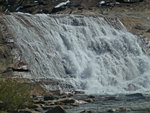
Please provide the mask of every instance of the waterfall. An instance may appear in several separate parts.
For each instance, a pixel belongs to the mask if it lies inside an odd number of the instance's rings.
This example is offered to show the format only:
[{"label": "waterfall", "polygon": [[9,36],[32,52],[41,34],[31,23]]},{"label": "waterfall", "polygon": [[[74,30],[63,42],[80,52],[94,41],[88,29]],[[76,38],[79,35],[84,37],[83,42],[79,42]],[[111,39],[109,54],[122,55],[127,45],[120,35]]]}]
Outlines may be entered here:
[{"label": "waterfall", "polygon": [[12,41],[15,46],[13,46],[12,53],[14,57],[14,62],[20,61],[26,62],[27,68],[31,71],[27,74],[23,74],[23,77],[36,78],[36,79],[41,78],[59,80],[71,85],[75,90],[83,90],[88,93],[99,94],[105,94],[128,93],[139,92],[148,93],[150,89],[150,60],[149,56],[144,53],[138,42],[139,37],[129,33],[119,21],[113,22],[115,20],[106,19],[102,17],[94,16],[68,15],[54,15],[38,14],[34,15],[19,13],[13,13],[8,15],[1,15],[0,18],[5,25],[7,38]]}]

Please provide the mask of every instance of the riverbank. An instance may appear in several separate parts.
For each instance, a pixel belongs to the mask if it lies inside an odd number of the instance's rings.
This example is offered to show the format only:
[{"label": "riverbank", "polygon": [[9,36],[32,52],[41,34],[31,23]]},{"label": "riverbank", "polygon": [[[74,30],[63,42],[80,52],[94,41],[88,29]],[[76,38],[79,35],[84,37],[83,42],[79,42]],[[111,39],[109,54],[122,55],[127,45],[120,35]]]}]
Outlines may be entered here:
[{"label": "riverbank", "polygon": [[25,111],[29,113],[149,113],[150,111],[150,95],[145,95],[140,93],[130,94],[124,95],[126,94],[120,95],[89,95],[81,94],[63,93],[57,93],[56,95],[57,90],[55,93],[56,94],[48,94],[43,96],[39,96],[35,95],[34,98],[34,106],[30,108],[26,108],[19,111]]}]

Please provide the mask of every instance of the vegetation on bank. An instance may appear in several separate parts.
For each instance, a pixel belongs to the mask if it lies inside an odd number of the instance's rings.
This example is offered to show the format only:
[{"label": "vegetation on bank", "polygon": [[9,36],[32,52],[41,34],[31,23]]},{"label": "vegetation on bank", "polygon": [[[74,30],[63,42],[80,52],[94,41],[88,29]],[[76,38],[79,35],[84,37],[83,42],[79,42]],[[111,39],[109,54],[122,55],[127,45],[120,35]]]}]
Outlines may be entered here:
[{"label": "vegetation on bank", "polygon": [[19,109],[23,108],[27,106],[30,106],[32,103],[32,99],[30,98],[30,94],[31,88],[28,84],[22,83],[20,83],[15,80],[9,79],[5,79],[7,80],[1,81],[0,86],[0,108],[2,111],[13,112],[18,110]]},{"label": "vegetation on bank", "polygon": [[31,97],[31,93],[32,94],[34,90],[38,90],[39,86],[35,84],[33,85],[24,82],[24,83],[17,80],[11,79],[12,78],[8,78],[6,79],[0,79],[0,113],[11,112],[9,113],[16,112],[14,113],[18,112],[19,109],[22,109],[27,107],[31,107],[33,103],[33,101]]}]

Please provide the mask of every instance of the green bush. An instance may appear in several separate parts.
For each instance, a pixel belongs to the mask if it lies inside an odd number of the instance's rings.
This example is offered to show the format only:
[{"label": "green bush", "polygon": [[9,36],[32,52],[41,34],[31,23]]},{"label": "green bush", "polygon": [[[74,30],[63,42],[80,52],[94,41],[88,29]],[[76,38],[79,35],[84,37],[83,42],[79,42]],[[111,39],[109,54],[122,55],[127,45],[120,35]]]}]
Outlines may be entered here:
[{"label": "green bush", "polygon": [[32,104],[32,99],[30,97],[30,93],[31,89],[29,85],[29,84],[22,83],[18,82],[15,80],[10,79],[6,79],[6,80],[1,81],[0,86],[0,100],[2,104],[0,104],[0,108],[1,110],[10,112],[17,111],[19,109],[23,108]]}]

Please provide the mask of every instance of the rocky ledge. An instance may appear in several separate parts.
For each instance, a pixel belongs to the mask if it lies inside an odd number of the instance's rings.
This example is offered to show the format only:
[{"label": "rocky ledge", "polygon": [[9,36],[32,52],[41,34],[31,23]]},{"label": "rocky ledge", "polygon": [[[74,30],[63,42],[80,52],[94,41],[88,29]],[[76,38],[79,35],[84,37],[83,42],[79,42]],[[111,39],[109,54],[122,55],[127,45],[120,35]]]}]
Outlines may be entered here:
[{"label": "rocky ledge", "polygon": [[129,31],[137,35],[143,35],[148,38],[150,38],[150,22],[149,24],[150,18],[150,1],[148,0],[0,0],[0,12],[6,12],[4,13],[11,12],[20,12],[36,14],[37,13],[56,14],[73,14],[92,15],[101,15],[111,17],[115,17],[120,18],[120,19]]},{"label": "rocky ledge", "polygon": [[[73,107],[77,107],[83,104],[84,104],[88,103],[93,102],[93,96],[85,96],[84,99],[81,92],[64,92],[57,90],[59,91],[50,91],[50,92],[46,94],[41,96],[42,95],[32,95],[33,101],[33,105],[30,107],[24,109],[20,109],[19,112],[20,113],[27,113],[25,112],[30,113],[67,113],[65,109],[72,109]],[[80,95],[81,95],[81,98],[78,98],[75,96]]]},{"label": "rocky ledge", "polygon": [[124,112],[131,113],[149,113],[150,111],[150,95],[144,95],[140,93],[131,94],[123,95],[86,95],[82,93],[79,93],[75,94],[72,92],[66,92],[60,93],[60,91],[54,91],[42,96],[34,95],[32,95],[32,96],[34,103],[32,106],[24,109],[20,109],[19,112],[20,113],[126,113]]},{"label": "rocky ledge", "polygon": [[57,13],[59,12],[69,10],[71,14],[72,13],[75,11],[79,12],[83,10],[92,10],[94,8],[101,8],[98,6],[102,6],[111,7],[111,8],[117,4],[128,3],[137,3],[145,1],[143,0],[0,0],[0,12],[17,12],[34,13]]}]

